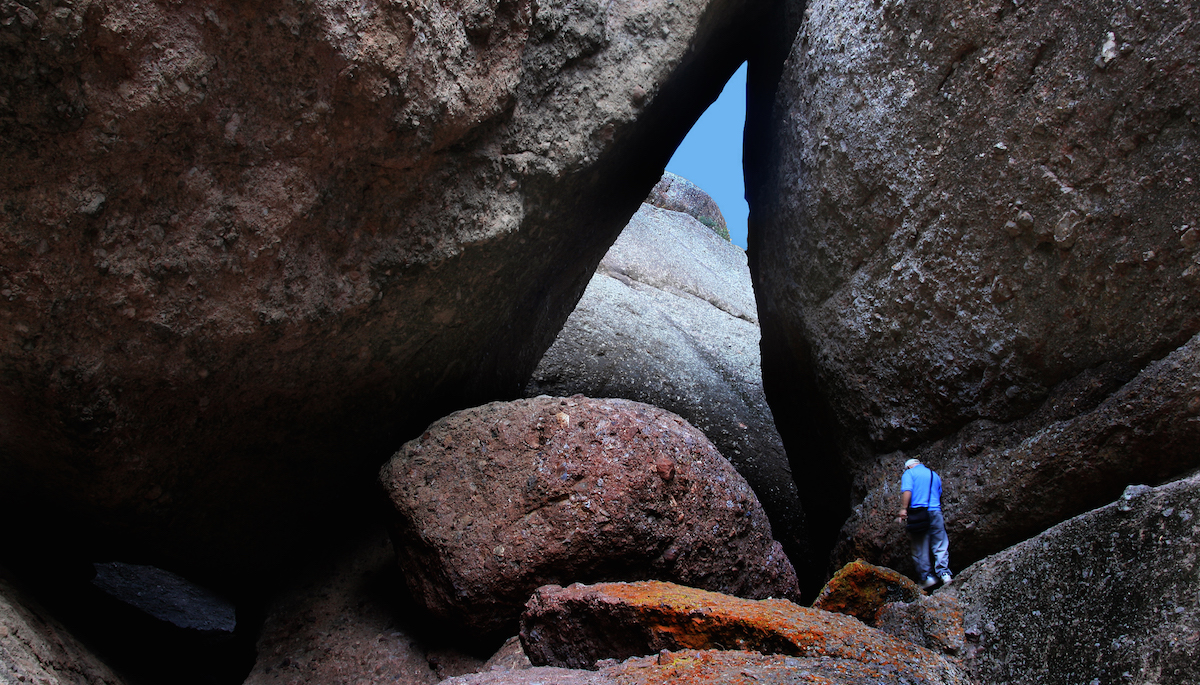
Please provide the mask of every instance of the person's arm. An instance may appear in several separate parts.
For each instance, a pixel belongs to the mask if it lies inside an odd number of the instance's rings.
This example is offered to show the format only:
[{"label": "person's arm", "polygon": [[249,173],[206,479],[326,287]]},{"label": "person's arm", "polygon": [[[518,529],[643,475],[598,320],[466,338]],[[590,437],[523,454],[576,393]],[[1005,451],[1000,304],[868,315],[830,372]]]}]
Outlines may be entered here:
[{"label": "person's arm", "polygon": [[907,490],[902,492],[901,503],[899,513],[897,520],[899,522],[903,522],[907,517],[907,510],[908,506],[911,501],[912,492]]}]

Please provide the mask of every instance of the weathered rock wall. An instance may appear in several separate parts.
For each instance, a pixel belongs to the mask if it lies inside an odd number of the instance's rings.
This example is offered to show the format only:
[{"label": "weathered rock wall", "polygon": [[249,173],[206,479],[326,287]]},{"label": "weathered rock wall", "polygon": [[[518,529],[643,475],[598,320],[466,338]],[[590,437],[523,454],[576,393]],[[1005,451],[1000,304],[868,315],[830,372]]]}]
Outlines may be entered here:
[{"label": "weathered rock wall", "polygon": [[1200,537],[1200,477],[1194,476],[1156,488],[1132,485],[1117,501],[1058,525],[1037,536],[967,568],[943,594],[955,595],[963,607],[968,650],[964,661],[980,683],[1042,682],[1053,684],[1112,682],[1185,684],[1200,679],[1200,613],[1196,601],[1198,572],[1196,552]]},{"label": "weathered rock wall", "polygon": [[47,5],[2,5],[0,109],[0,228],[0,485],[6,505],[32,514],[33,539],[69,540],[81,551],[127,545],[167,566],[199,569],[228,579],[268,561],[297,533],[325,523],[398,444],[449,410],[517,392],[581,293],[601,256],[659,175],[671,150],[745,54],[757,16],[770,4],[744,0],[600,3],[592,0],[351,3],[346,1],[176,4],[80,0]]},{"label": "weathered rock wall", "polygon": [[[1116,0],[1060,0],[1032,5],[993,3],[811,2],[787,65],[769,135],[779,149],[755,154],[772,162],[754,178],[751,253],[762,322],[766,387],[800,477],[813,481],[806,507],[818,548],[833,548],[841,522],[871,493],[872,532],[890,524],[895,492],[885,495],[874,463],[894,450],[918,451],[976,421],[1003,426],[1031,417],[1054,393],[1079,395],[1078,407],[1047,407],[1042,425],[1011,428],[1027,437],[1055,432],[1054,421],[1088,410],[1200,331],[1200,227],[1198,50],[1200,30],[1189,18],[1195,2],[1147,6]],[[1144,426],[1146,449],[1120,448],[1123,419],[1118,408],[1092,428],[1119,442],[1092,441],[1067,460],[1034,455],[1019,468],[1002,464],[1003,441],[963,439],[933,465],[949,477],[951,540],[988,518],[996,522],[974,539],[966,562],[1014,542],[1011,530],[1025,535],[1104,502],[1137,467],[1159,474],[1180,473],[1200,457],[1153,449],[1153,434],[1172,444],[1189,430],[1186,393],[1200,393],[1189,379],[1173,401]],[[1030,514],[1022,486],[1041,481],[1036,497],[1057,503]],[[888,456],[886,481],[899,480],[902,457]],[[1102,389],[1080,390],[1099,375]],[[1152,382],[1139,400],[1154,403]]]}]

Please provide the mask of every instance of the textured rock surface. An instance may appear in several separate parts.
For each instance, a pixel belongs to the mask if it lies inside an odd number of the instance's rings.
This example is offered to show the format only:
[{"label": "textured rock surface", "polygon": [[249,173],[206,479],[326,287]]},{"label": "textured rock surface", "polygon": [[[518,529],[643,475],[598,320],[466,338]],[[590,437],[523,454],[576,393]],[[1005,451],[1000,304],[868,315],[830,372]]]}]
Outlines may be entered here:
[{"label": "textured rock surface", "polygon": [[[771,138],[779,145],[771,176],[750,192],[758,235],[750,245],[762,316],[766,389],[781,423],[795,427],[784,442],[795,447],[808,475],[826,484],[805,510],[828,548],[850,501],[867,493],[851,486],[852,475],[875,455],[947,436],[973,420],[1007,423],[1028,415],[1057,386],[1104,364],[1128,365],[1133,372],[1187,342],[1200,328],[1200,227],[1197,46],[1200,36],[1192,2],[1145,6],[1122,0],[1061,0],[1022,5],[969,2],[923,3],[817,0],[810,3],[781,85]],[[1094,488],[1082,487],[1075,475],[1097,455],[1079,451],[1084,460],[1046,471],[1063,475],[1051,492],[1076,506],[1080,493],[1104,491],[1143,455],[1132,455],[1096,468]],[[1087,509],[1064,507],[1061,513],[1037,512],[1047,524]],[[1006,530],[984,546],[987,554],[1013,542]],[[1026,507],[1004,499],[1019,519]],[[994,495],[1006,499],[1017,492],[1000,486]],[[1172,459],[1196,464],[1196,451]],[[1154,429],[1173,431],[1169,419]],[[1017,519],[999,527],[1026,527]]]},{"label": "textured rock surface", "polygon": [[756,308],[743,250],[718,238],[688,215],[643,204],[604,258],[574,312],[536,369],[525,391],[526,396],[583,394],[592,397],[618,397],[648,403],[679,414],[702,431],[748,481],[771,519],[773,533],[795,564],[808,563],[803,513],[783,446],[762,389]]},{"label": "textured rock surface", "polygon": [[7,573],[0,567],[0,684],[15,685],[19,683],[53,683],[68,682],[83,685],[120,685],[124,682],[91,652],[35,603],[12,585],[6,577]]},{"label": "textured rock surface", "polygon": [[800,657],[762,654],[754,652],[714,650],[664,650],[659,655],[631,658],[619,664],[606,664],[596,672],[548,667],[537,667],[526,672],[471,675],[447,680],[442,685],[706,685],[714,683],[725,685],[829,685],[908,685],[963,682],[959,679],[939,680],[914,679],[911,674],[894,668],[819,657]]},{"label": "textured rock surface", "polygon": [[449,409],[516,394],[581,293],[601,256],[656,180],[672,149],[744,55],[760,3],[562,0],[247,3],[216,0],[199,5],[79,0],[50,4],[3,3],[0,36],[6,66],[0,78],[0,256],[0,423],[0,495],[29,504],[49,530],[77,533],[80,546],[135,541],[174,562],[239,580],[255,561],[277,562],[279,547],[345,504],[330,495],[356,479],[362,486],[395,445]]},{"label": "textured rock surface", "polygon": [[905,677],[922,682],[967,682],[965,674],[945,658],[871,628],[847,616],[800,607],[783,599],[747,600],[662,582],[647,582],[542,587],[532,596],[522,617],[521,640],[530,659],[535,664],[588,668],[600,660],[650,654],[666,649],[729,649],[807,657],[821,657],[883,670],[894,669],[897,678]]},{"label": "textured rock surface", "polygon": [[910,579],[891,569],[872,565],[859,560],[846,565],[835,574],[821,591],[811,606],[815,609],[854,616],[868,625],[874,625],[876,615],[884,605],[893,602],[911,603],[918,600],[922,595],[920,588]]},{"label": "textured rock surface", "polygon": [[911,602],[889,602],[881,607],[870,624],[875,628],[933,651],[956,657],[963,655],[965,651],[965,631],[963,623],[963,611],[955,596],[939,592],[931,596],[922,596]]},{"label": "textured rock surface", "polygon": [[216,637],[229,637],[236,629],[236,608],[228,599],[173,573],[151,566],[113,562],[103,562],[92,565],[96,572],[91,584],[113,597],[157,620],[165,622],[183,630]]},{"label": "textured rock surface", "polygon": [[955,594],[963,607],[967,641],[966,664],[982,684],[1041,681],[1050,685],[1084,683],[1159,683],[1175,685],[1200,682],[1200,617],[1197,549],[1200,545],[1200,475],[1158,487],[1130,486],[1116,502],[1065,522],[1037,536],[967,568],[943,594]]},{"label": "textured rock surface", "polygon": [[667,171],[653,188],[645,203],[665,209],[685,213],[693,217],[726,240],[730,240],[727,224],[718,206],[709,194],[687,179]]},{"label": "textured rock surface", "polygon": [[1200,340],[1200,336],[1129,378],[1117,364],[1090,371],[1058,387],[1039,409],[1024,419],[1006,424],[981,421],[970,424],[953,436],[912,451],[889,454],[859,468],[855,490],[868,493],[844,527],[834,559],[870,558],[912,573],[906,535],[894,521],[902,462],[915,455],[937,470],[946,483],[945,502],[953,568],[959,568],[1041,531],[1059,521],[1115,498],[1130,481],[1162,482],[1196,464],[1200,432]]},{"label": "textured rock surface", "polygon": [[576,396],[499,402],[457,412],[431,425],[422,437],[405,444],[379,475],[394,507],[392,527],[399,562],[415,598],[457,627],[487,633],[514,626],[530,593],[541,585],[621,579],[661,578],[746,597],[797,596],[796,577],[750,487],[701,433],[674,414],[641,403]]},{"label": "textured rock surface", "polygon": [[394,590],[403,582],[397,577],[392,549],[383,530],[348,545],[338,557],[320,558],[283,592],[269,609],[257,643],[257,660],[244,683],[248,685],[294,685],[332,683],[385,682],[401,685],[430,685],[451,676],[483,670],[485,661],[445,644],[423,624],[419,610]]}]

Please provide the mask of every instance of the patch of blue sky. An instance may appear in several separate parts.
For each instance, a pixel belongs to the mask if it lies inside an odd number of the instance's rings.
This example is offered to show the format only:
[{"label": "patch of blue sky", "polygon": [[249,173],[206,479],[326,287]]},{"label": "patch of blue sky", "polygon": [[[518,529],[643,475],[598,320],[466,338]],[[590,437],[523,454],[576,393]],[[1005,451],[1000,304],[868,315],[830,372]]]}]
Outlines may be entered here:
[{"label": "patch of blue sky", "polygon": [[727,222],[732,242],[746,249],[748,208],[745,198],[742,159],[742,149],[746,104],[746,75],[747,67],[744,63],[731,78],[718,98],[703,114],[687,135],[667,165],[667,170],[691,181],[704,190],[715,200]]}]

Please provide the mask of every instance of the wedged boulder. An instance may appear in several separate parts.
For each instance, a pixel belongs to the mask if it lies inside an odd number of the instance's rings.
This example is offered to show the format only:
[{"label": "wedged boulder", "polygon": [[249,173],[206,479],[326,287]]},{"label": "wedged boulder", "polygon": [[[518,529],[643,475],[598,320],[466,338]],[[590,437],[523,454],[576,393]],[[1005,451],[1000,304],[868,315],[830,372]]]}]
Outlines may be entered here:
[{"label": "wedged boulder", "polygon": [[41,607],[11,583],[4,568],[0,568],[0,683],[52,683],[67,682],[90,685],[123,685],[124,681]]},{"label": "wedged boulder", "polygon": [[[986,2],[893,2],[816,0],[810,2],[779,87],[770,139],[779,152],[749,192],[755,229],[751,252],[762,319],[766,389],[797,467],[821,484],[805,507],[821,550],[830,549],[850,508],[867,494],[854,478],[880,455],[949,437],[974,420],[1005,424],[1029,415],[1059,386],[1107,365],[1117,367],[1124,382],[1200,332],[1200,226],[1200,177],[1194,172],[1200,149],[1200,73],[1195,68],[1200,27],[1189,19],[1191,3],[1145,6],[1123,0],[1060,0],[1002,7]],[[1000,524],[980,537],[967,562],[1013,543],[1012,530],[1037,530],[1103,503],[1130,468],[1178,474],[1200,463],[1200,454],[1157,450],[1149,445],[1160,431],[1172,443],[1182,416],[1168,412],[1153,427],[1146,448],[1113,460],[1085,450],[1051,467],[1039,457],[1008,468],[997,449],[993,467],[1037,470],[1045,488],[1028,499],[1014,481],[992,489],[1004,502],[1001,510],[976,507],[969,519],[995,516]],[[983,491],[961,476],[985,463],[982,441],[955,463],[937,463],[952,492]],[[1130,435],[1117,424],[1097,425],[1101,436]],[[1056,431],[1050,422],[1040,427],[1049,439]]]},{"label": "wedged boulder", "polygon": [[660,208],[688,214],[726,240],[730,240],[727,224],[719,207],[710,195],[694,183],[669,171],[665,171],[644,202]]},{"label": "wedged boulder", "polygon": [[857,560],[841,568],[823,588],[812,605],[813,609],[850,615],[871,626],[922,647],[952,656],[958,656],[963,651],[964,637],[961,611],[954,598],[946,596],[928,597],[912,580],[892,569],[876,566]]},{"label": "wedged boulder", "polygon": [[702,434],[677,415],[648,405],[619,399],[597,400],[576,396],[568,398],[543,397],[491,404],[457,412],[434,423],[420,438],[407,442],[379,475],[394,509],[390,523],[398,561],[415,599],[460,629],[491,634],[514,626],[529,595],[540,585],[620,579],[666,579],[746,597],[797,597],[796,576],[751,488]]},{"label": "wedged boulder", "polygon": [[922,591],[912,580],[891,569],[856,560],[840,569],[823,588],[812,605],[814,609],[850,615],[870,625],[874,624],[876,614],[886,604],[893,602],[914,602],[922,596]]},{"label": "wedged boulder", "polygon": [[404,584],[397,576],[394,553],[385,530],[381,528],[368,534],[353,536],[337,550],[320,550],[289,584],[284,585],[266,610],[266,619],[258,637],[255,662],[245,681],[246,685],[318,685],[328,683],[386,682],[398,685],[431,685],[451,676],[487,669],[484,661],[466,650],[473,646],[469,640],[452,641],[428,628],[419,610],[403,592],[396,592]]},{"label": "wedged boulder", "polygon": [[55,4],[6,3],[0,10],[0,42],[6,50],[0,101],[0,299],[0,495],[42,526],[41,537],[81,548],[142,547],[155,564],[238,584],[261,566],[282,563],[280,550],[360,500],[378,466],[397,445],[452,409],[516,395],[577,300],[602,255],[657,180],[673,148],[748,52],[758,19],[772,3],[737,1],[608,3],[595,0],[473,0],[280,3],[133,4],[114,0],[80,0]]},{"label": "wedged boulder", "polygon": [[521,621],[521,640],[533,664],[592,669],[597,661],[685,649],[726,649],[805,657],[820,657],[850,666],[893,671],[896,677],[923,682],[968,682],[964,672],[943,657],[873,629],[849,616],[804,608],[782,599],[748,600],[662,582],[646,582],[542,587],[531,597]]},{"label": "wedged boulder", "polygon": [[1060,524],[1031,539],[970,566],[942,593],[956,596],[963,608],[967,642],[965,663],[982,685],[1036,681],[1050,684],[1128,682],[1181,684],[1200,682],[1200,609],[1196,601],[1198,588],[1196,551],[1200,544],[1200,474],[1158,487],[1130,486],[1117,501]]},{"label": "wedged boulder", "polygon": [[657,655],[631,658],[619,664],[606,664],[597,671],[541,667],[522,672],[468,675],[447,680],[440,685],[661,685],[668,683],[683,685],[709,685],[716,682],[725,685],[824,685],[831,682],[840,685],[917,685],[967,682],[957,678],[936,680],[914,679],[911,674],[890,665],[875,665],[818,657],[799,657],[743,651],[686,650],[664,650]]},{"label": "wedged boulder", "polygon": [[583,394],[592,397],[616,397],[648,403],[675,412],[704,433],[753,488],[771,521],[774,533],[795,565],[809,562],[802,508],[783,445],[762,389],[756,307],[745,255],[740,248],[718,238],[687,214],[643,204],[602,260],[585,293],[554,342],[539,363],[524,391],[526,396]]}]

